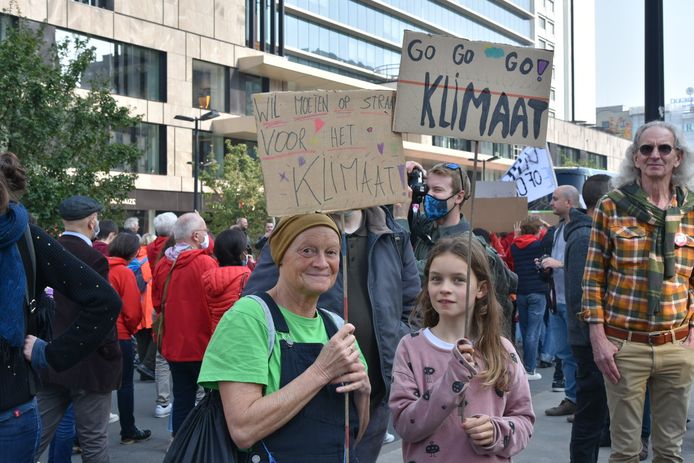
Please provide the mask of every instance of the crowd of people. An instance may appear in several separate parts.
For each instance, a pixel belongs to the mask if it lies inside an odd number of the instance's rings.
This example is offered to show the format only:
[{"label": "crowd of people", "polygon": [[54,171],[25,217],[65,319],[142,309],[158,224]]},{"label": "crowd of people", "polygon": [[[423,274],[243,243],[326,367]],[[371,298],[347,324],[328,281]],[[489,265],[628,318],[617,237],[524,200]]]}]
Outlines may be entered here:
[{"label": "crowd of people", "polygon": [[[204,394],[218,394],[229,434],[244,462],[376,462],[391,423],[402,440],[403,461],[508,461],[529,445],[535,420],[529,383],[542,377],[541,369],[553,368],[552,390],[564,393],[558,405],[543,411],[548,416],[565,416],[573,423],[568,457],[571,462],[595,462],[606,439],[612,448],[609,462],[634,462],[654,453],[654,461],[680,461],[694,367],[694,210],[692,154],[675,126],[653,121],[638,129],[616,178],[598,174],[586,180],[581,192],[569,185],[557,187],[550,202],[556,225],[530,215],[505,235],[473,228],[461,211],[472,190],[468,175],[460,164],[441,163],[426,171],[417,162],[407,162],[408,172],[421,171],[426,183],[421,204],[396,204],[330,214],[318,212],[268,220],[260,237],[252,244],[245,217],[214,235],[198,212],[157,214],[153,222],[154,234],[140,235],[140,220],[131,216],[121,223],[101,218],[102,205],[88,196],[65,197],[59,208],[64,230],[54,238],[35,225],[20,199],[27,179],[17,155],[0,153],[0,455],[12,462],[33,463],[46,452],[47,462],[66,463],[77,445],[85,462],[108,462],[108,426],[117,418],[122,445],[148,441],[153,432],[135,425],[133,376],[154,383],[152,415],[169,419],[173,441]],[[111,413],[112,392],[117,394],[117,415]]]}]

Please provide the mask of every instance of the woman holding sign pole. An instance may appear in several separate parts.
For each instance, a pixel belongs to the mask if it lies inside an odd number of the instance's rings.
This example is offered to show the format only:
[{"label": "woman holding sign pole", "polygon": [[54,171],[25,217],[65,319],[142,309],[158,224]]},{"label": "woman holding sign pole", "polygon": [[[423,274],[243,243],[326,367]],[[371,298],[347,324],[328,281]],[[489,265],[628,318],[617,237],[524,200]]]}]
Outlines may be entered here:
[{"label": "woman holding sign pole", "polygon": [[[270,251],[279,268],[279,278],[276,285],[266,293],[241,298],[222,318],[210,342],[202,365],[199,381],[203,386],[219,389],[230,434],[236,444],[255,462],[343,462],[345,453],[345,440],[352,447],[364,431],[369,420],[369,396],[371,388],[364,360],[353,333],[354,326],[316,306],[319,296],[330,289],[335,282],[340,260],[340,230],[329,216],[320,213],[286,216],[278,224],[269,240]],[[345,439],[344,393],[354,392],[350,405],[349,439]]]}]

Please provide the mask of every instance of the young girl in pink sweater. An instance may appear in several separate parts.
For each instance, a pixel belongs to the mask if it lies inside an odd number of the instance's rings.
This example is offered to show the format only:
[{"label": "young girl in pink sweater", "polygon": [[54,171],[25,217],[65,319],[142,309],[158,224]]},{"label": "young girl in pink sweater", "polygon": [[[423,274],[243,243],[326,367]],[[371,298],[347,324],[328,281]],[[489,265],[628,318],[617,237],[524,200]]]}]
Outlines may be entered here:
[{"label": "young girl in pink sweater", "polygon": [[[440,240],[431,251],[425,269],[426,283],[419,297],[418,305],[424,328],[402,339],[396,351],[389,404],[395,428],[403,440],[403,458],[405,462],[466,462],[481,461],[479,455],[486,455],[484,462],[506,462],[525,448],[532,434],[535,417],[525,371],[511,342],[501,336],[501,309],[494,296],[492,278],[485,249],[474,236],[470,253],[466,234],[458,237]],[[470,294],[466,296],[468,262],[471,263]]]}]

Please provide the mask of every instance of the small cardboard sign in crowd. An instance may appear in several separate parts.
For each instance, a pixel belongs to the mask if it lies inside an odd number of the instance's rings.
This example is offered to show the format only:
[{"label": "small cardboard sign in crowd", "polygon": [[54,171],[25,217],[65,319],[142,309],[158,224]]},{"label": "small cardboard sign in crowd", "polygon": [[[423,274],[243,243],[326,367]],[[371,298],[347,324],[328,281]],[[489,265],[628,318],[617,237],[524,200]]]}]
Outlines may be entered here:
[{"label": "small cardboard sign in crowd", "polygon": [[[278,216],[315,211],[340,211],[408,201],[407,178],[401,133],[406,132],[539,147],[545,146],[553,51],[521,47],[406,31],[404,37],[397,91],[381,90],[274,92],[253,95],[258,137],[258,152],[263,171],[268,214]],[[519,196],[532,200],[532,196],[548,185],[545,159],[551,161],[547,154],[539,164],[529,162],[540,156],[526,155],[524,165],[510,169],[507,180],[517,182]]]}]

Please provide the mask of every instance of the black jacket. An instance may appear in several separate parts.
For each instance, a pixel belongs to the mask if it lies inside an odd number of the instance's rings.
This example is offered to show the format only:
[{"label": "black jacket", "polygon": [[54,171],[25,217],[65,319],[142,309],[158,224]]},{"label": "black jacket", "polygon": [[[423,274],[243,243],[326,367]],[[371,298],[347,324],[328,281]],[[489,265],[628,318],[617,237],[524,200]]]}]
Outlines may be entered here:
[{"label": "black jacket", "polygon": [[570,214],[570,220],[564,228],[564,237],[566,242],[564,263],[565,293],[567,309],[569,345],[584,346],[590,346],[590,341],[588,324],[576,317],[581,310],[582,298],[582,287],[583,273],[587,256],[592,223],[591,217],[577,209],[571,209]]},{"label": "black jacket", "polygon": [[[36,257],[36,287],[38,292],[48,286],[53,288],[80,305],[81,309],[76,318],[74,324],[61,334],[54,332],[56,338],[46,346],[46,360],[53,369],[61,371],[72,366],[94,351],[112,329],[121,307],[121,300],[108,282],[80,261],[38,227],[32,225],[30,229]],[[3,351],[0,367],[0,412],[30,401],[36,393],[36,377],[28,362],[24,360],[21,348]],[[78,329],[77,326],[93,328],[90,330]]]},{"label": "black jacket", "polygon": [[[116,319],[111,319],[110,324],[110,330],[103,334],[95,351],[91,353],[81,361],[72,367],[64,371],[57,371],[53,368],[49,368],[44,378],[46,383],[60,385],[69,388],[83,389],[92,392],[109,392],[121,388],[122,358],[115,327]],[[78,236],[64,235],[57,240],[68,251],[83,262],[82,267],[92,269],[100,275],[109,287],[108,278],[109,267],[108,262],[102,254],[90,246]],[[55,287],[56,310],[53,327],[54,336],[59,336],[74,326],[83,309],[83,303],[65,294],[59,289]],[[84,283],[79,283],[78,288],[82,293],[94,297],[100,285],[90,286]],[[87,323],[78,325],[80,331],[92,328]]]}]

